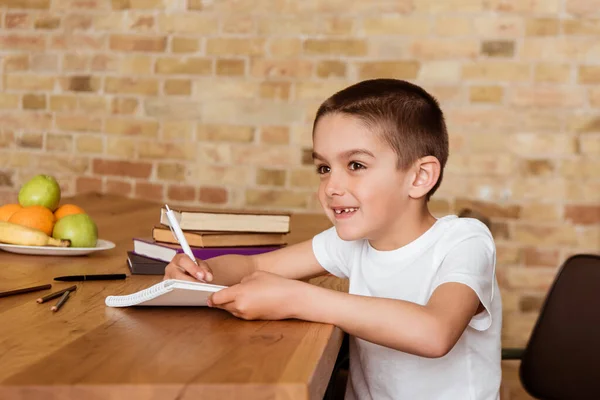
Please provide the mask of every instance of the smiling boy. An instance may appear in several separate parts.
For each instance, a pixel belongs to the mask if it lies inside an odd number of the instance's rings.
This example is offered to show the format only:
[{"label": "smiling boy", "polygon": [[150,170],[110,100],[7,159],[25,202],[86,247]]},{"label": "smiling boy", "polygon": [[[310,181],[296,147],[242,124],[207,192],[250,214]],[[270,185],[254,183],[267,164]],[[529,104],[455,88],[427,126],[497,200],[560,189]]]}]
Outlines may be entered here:
[{"label": "smiling boy", "polygon": [[[448,138],[443,114],[434,98],[418,86],[399,80],[379,79],[360,82],[335,94],[324,102],[318,110],[313,127],[313,157],[320,180],[318,195],[321,205],[334,226],[308,241],[272,252],[250,257],[228,255],[194,263],[184,255],[177,255],[166,269],[165,278],[209,281],[232,286],[214,294],[209,304],[246,319],[272,319],[295,318],[337,325],[350,335],[350,378],[345,397],[350,399],[499,399],[501,302],[495,276],[495,246],[488,228],[477,220],[452,216],[436,219],[427,208],[428,200],[440,185],[448,153]],[[298,280],[328,273],[350,279],[349,293],[340,293],[311,285]]]}]

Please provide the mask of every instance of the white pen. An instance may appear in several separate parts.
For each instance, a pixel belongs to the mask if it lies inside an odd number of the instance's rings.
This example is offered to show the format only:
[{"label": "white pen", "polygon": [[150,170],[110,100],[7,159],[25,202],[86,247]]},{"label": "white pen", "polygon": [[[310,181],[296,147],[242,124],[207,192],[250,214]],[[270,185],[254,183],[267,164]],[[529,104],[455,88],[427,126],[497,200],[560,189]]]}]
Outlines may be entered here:
[{"label": "white pen", "polygon": [[166,215],[168,219],[171,230],[176,239],[182,247],[184,253],[197,265],[196,259],[189,245],[186,240],[177,220],[172,210],[165,203],[166,211],[167,209]]}]

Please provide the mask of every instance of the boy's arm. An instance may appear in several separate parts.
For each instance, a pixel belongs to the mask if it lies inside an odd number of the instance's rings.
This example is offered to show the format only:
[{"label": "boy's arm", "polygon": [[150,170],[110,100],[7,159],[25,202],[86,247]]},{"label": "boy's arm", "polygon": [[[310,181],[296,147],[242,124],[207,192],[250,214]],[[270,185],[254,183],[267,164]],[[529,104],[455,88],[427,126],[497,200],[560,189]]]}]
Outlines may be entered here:
[{"label": "boy's arm", "polygon": [[425,306],[401,300],[352,295],[309,285],[298,288],[291,310],[291,317],[318,322],[333,324],[350,334],[365,340],[384,346],[420,356],[434,358],[443,356],[451,350],[467,327],[471,319],[479,310],[480,301],[476,293],[467,285],[452,282],[440,285],[434,292]]},{"label": "boy's arm", "polygon": [[238,283],[245,277],[256,271],[263,271],[273,273],[289,279],[302,279],[314,277],[326,273],[316,259],[312,250],[312,239],[300,243],[284,247],[274,251],[251,256],[235,255],[224,255],[205,260],[199,260],[198,265],[194,264],[185,254],[177,254],[165,270],[165,279],[202,280],[215,284],[230,286]]}]

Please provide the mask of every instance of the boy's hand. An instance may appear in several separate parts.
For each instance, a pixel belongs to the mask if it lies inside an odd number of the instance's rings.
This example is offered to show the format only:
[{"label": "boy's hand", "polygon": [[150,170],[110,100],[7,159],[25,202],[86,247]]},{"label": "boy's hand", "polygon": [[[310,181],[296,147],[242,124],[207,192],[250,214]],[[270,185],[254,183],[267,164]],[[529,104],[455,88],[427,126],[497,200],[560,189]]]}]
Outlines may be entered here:
[{"label": "boy's hand", "polygon": [[181,253],[175,256],[167,266],[165,270],[165,274],[163,280],[170,279],[176,279],[192,281],[211,282],[213,279],[213,273],[209,266],[204,260],[196,259],[198,266],[186,255]]},{"label": "boy's hand", "polygon": [[242,279],[241,283],[221,290],[211,295],[208,301],[208,306],[224,309],[239,318],[250,320],[258,319],[267,320],[280,320],[294,317],[294,310],[303,288],[308,284],[298,281],[284,278],[278,275],[262,271],[257,271]]}]

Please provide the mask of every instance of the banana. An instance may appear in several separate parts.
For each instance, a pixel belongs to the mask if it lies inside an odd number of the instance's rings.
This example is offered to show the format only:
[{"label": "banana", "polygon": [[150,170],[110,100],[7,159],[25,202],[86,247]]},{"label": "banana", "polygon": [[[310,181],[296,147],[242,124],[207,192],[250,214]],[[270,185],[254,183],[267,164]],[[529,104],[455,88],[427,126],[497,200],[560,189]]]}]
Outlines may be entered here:
[{"label": "banana", "polygon": [[30,228],[12,223],[8,222],[0,221],[0,242],[10,244],[32,246],[45,246],[66,247],[70,246],[70,240],[63,240],[55,239],[47,235],[43,232],[39,230]]}]

